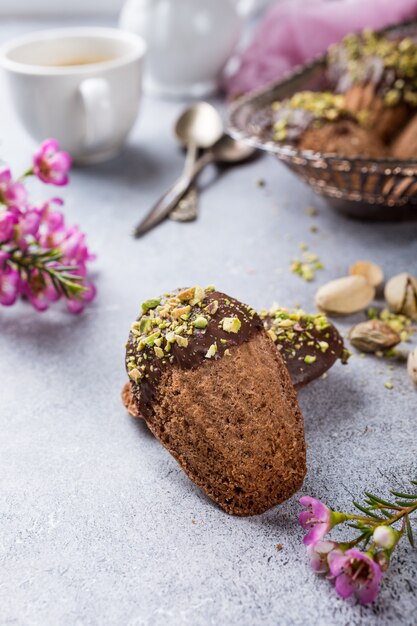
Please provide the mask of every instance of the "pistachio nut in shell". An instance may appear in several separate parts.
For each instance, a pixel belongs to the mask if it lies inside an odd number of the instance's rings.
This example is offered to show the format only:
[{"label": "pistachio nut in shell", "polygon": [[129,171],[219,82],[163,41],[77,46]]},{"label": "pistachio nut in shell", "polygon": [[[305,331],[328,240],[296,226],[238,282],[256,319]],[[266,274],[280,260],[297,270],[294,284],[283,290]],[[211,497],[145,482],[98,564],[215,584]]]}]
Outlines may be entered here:
[{"label": "pistachio nut in shell", "polygon": [[349,274],[363,276],[369,283],[371,285],[376,288],[382,284],[384,280],[384,275],[383,271],[380,266],[372,262],[364,260],[359,260],[352,265],[349,269]]},{"label": "pistachio nut in shell", "polygon": [[368,306],[375,296],[375,288],[369,284],[363,276],[356,275],[341,278],[331,281],[318,289],[315,298],[316,305],[322,310],[330,314],[347,315],[355,313],[362,310]]},{"label": "pistachio nut in shell", "polygon": [[362,352],[366,352],[373,353],[382,350],[386,350],[395,346],[401,342],[401,338],[399,334],[392,329],[387,323],[379,320],[370,320],[356,325],[349,331],[349,340],[353,346]]},{"label": "pistachio nut in shell", "polygon": [[409,375],[412,381],[417,385],[417,348],[413,351],[409,353],[407,367]]},{"label": "pistachio nut in shell", "polygon": [[417,321],[417,279],[413,276],[405,272],[395,276],[388,281],[385,287],[384,293],[385,299],[391,310],[397,313],[401,313],[406,315],[412,319]]}]

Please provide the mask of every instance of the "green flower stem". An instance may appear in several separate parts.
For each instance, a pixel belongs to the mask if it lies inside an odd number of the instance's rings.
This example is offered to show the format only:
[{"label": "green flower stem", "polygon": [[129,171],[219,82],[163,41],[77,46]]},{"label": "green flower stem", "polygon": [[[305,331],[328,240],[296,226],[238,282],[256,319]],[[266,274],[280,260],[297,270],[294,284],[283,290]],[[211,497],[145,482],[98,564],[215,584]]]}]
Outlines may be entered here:
[{"label": "green flower stem", "polygon": [[19,180],[23,180],[25,178],[34,174],[33,169],[32,167],[30,168],[20,176]]},{"label": "green flower stem", "polygon": [[417,501],[412,503],[407,507],[402,507],[395,505],[388,504],[384,505],[379,505],[373,510],[378,510],[391,509],[399,512],[389,518],[380,518],[363,516],[352,514],[346,514],[347,519],[366,523],[370,526],[375,527],[385,525],[390,526],[405,517],[405,524],[408,516],[417,510]]},{"label": "green flower stem", "polygon": [[58,265],[54,267],[49,266],[53,262],[59,262],[62,258],[62,253],[58,250],[51,250],[40,253],[32,252],[26,255],[22,254],[18,247],[6,250],[10,256],[10,261],[21,271],[25,271],[29,278],[32,271],[37,269],[43,280],[45,274],[49,276],[53,286],[59,295],[63,294],[67,298],[72,296],[79,297],[86,289],[82,283],[84,278],[73,273],[78,268],[74,266]]}]

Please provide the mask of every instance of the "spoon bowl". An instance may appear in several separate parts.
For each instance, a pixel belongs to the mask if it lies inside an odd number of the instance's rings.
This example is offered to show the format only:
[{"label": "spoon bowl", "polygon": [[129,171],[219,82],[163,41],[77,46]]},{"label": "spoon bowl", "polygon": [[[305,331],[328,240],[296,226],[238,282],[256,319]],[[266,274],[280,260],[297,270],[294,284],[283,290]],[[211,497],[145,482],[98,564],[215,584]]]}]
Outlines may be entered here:
[{"label": "spoon bowl", "polygon": [[217,162],[232,163],[243,161],[253,156],[257,149],[241,141],[233,138],[227,134],[223,134],[222,136],[211,149],[210,152],[212,156],[212,160]]},{"label": "spoon bowl", "polygon": [[215,108],[207,102],[197,102],[189,107],[180,115],[175,126],[175,134],[179,142],[184,146],[194,145],[198,148],[210,148],[219,140],[223,133],[223,125],[221,117]]}]

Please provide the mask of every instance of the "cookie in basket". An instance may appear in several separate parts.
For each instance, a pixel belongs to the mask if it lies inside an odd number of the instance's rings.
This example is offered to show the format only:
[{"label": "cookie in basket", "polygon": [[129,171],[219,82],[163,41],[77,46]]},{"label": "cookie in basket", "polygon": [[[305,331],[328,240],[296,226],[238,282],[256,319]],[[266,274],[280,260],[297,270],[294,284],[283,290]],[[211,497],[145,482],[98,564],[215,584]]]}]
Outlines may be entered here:
[{"label": "cookie in basket", "polygon": [[336,92],[344,94],[346,108],[354,114],[362,113],[365,127],[371,129],[385,142],[390,141],[406,124],[417,105],[417,40],[410,36],[401,36],[398,32],[388,33],[377,33],[366,29],[363,33],[347,35],[339,44],[332,45],[328,52],[328,76]]},{"label": "cookie in basket", "polygon": [[361,114],[354,115],[347,108],[344,96],[325,92],[302,91],[295,94],[289,99],[275,102],[272,106],[270,126],[275,141],[295,145],[302,150],[308,150],[325,154],[336,154],[341,156],[352,157],[362,156],[373,157],[383,156],[386,152],[386,148],[376,134],[361,125]]}]

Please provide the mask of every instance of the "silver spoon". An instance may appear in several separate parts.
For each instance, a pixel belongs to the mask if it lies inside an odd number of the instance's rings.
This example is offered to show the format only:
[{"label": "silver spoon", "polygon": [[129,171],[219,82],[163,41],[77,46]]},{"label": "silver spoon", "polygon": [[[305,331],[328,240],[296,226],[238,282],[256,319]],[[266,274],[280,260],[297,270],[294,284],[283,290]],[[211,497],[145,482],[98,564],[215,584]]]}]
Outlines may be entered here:
[{"label": "silver spoon", "polygon": [[134,230],[134,236],[138,238],[147,232],[166,218],[172,209],[178,202],[203,169],[210,163],[238,163],[248,159],[254,155],[256,151],[255,148],[241,141],[233,139],[225,133],[220,139],[199,158],[189,172],[184,172],[178,180],[161,198],[154,206],[149,213]]},{"label": "silver spoon", "polygon": [[[206,149],[210,147],[220,138],[223,133],[223,124],[220,116],[216,109],[211,105],[205,102],[199,102],[190,106],[182,113],[178,119],[174,130],[176,137],[180,144],[187,147],[187,154],[184,169],[184,173],[190,172],[197,159],[199,149]],[[197,188],[193,185],[179,201],[177,206],[170,212],[169,217],[177,221],[189,221],[197,217],[198,199]]]}]

